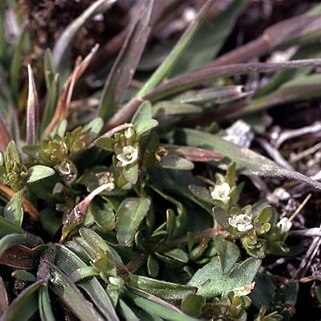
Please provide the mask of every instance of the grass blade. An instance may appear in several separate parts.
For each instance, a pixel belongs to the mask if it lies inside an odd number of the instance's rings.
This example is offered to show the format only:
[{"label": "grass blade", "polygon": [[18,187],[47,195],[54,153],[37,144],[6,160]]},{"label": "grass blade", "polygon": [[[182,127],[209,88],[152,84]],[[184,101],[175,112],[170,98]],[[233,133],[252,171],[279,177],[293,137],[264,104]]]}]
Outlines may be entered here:
[{"label": "grass blade", "polygon": [[58,100],[57,106],[53,117],[51,121],[45,130],[44,133],[45,136],[49,136],[52,131],[57,124],[63,119],[67,117],[69,109],[73,91],[76,81],[80,78],[89,64],[98,49],[97,44],[86,57],[82,60],[81,58],[76,61],[75,67],[72,73],[67,80],[63,90]]},{"label": "grass blade", "polygon": [[92,303],[85,299],[85,298],[79,289],[72,283],[70,279],[66,276],[55,266],[49,263],[47,263],[50,271],[51,279],[49,284],[50,288],[79,319],[79,320],[84,321],[92,320],[99,321],[106,321],[107,319],[103,318],[97,311],[92,304]]},{"label": "grass blade", "polygon": [[[227,8],[218,8],[214,5],[215,12],[213,17],[203,25],[200,28],[199,33],[200,37],[194,37],[188,47],[184,52],[182,56],[170,74],[172,77],[179,74],[198,68],[207,63],[218,53],[227,38],[230,34],[238,16],[243,10],[245,6],[249,1],[247,0],[235,0],[233,1],[228,1],[228,5]],[[222,6],[221,2],[217,2],[218,6]]]},{"label": "grass blade", "polygon": [[39,104],[37,92],[35,87],[35,83],[32,70],[30,65],[28,65],[28,85],[29,87],[28,92],[27,109],[26,132],[26,141],[27,145],[34,145],[36,142],[37,131],[39,112]]},{"label": "grass blade", "polygon": [[321,183],[310,178],[300,173],[282,168],[271,160],[249,149],[241,147],[230,142],[226,141],[219,136],[191,129],[184,129],[180,130],[177,130],[177,137],[179,141],[182,140],[186,145],[212,149],[227,157],[232,161],[235,162],[241,174],[283,178],[290,179],[295,179],[305,183],[317,189],[321,189]]},{"label": "grass blade", "polygon": [[212,0],[207,0],[196,17],[181,37],[171,52],[164,61],[153,74],[145,84],[139,91],[136,96],[137,99],[142,97],[153,88],[155,88],[164,78],[169,73],[180,58],[193,38],[196,34],[204,20],[209,9],[213,5],[214,1]]},{"label": "grass blade", "polygon": [[55,318],[52,310],[51,305],[47,284],[43,284],[40,288],[39,299],[39,309],[41,320],[42,321],[55,321]]},{"label": "grass blade", "polygon": [[168,82],[159,86],[145,95],[145,99],[154,101],[185,90],[204,83],[209,82],[221,77],[234,76],[240,74],[248,74],[262,72],[271,72],[307,66],[321,66],[321,59],[306,59],[304,60],[299,60],[280,63],[249,63],[239,64],[217,67],[202,68],[192,72],[187,73]]},{"label": "grass blade", "polygon": [[38,309],[38,301],[39,289],[42,285],[44,281],[39,281],[34,283],[24,290],[21,293],[10,305],[9,309],[3,314],[0,320],[3,321],[28,321],[34,314]]},{"label": "grass blade", "polygon": [[[85,290],[88,295],[92,301],[103,315],[109,320],[119,321],[112,303],[108,295],[96,278],[88,278],[77,283],[78,286]],[[59,245],[57,248],[56,263],[59,269],[60,269],[68,276],[78,269],[88,267],[79,257],[66,247]]]},{"label": "grass blade", "polygon": [[61,35],[55,45],[53,51],[53,60],[57,68],[59,66],[64,55],[72,40],[77,33],[84,24],[90,19],[97,14],[103,12],[112,6],[112,5],[117,0],[97,0],[91,5],[77,18],[69,25]]},{"label": "grass blade", "polygon": [[143,0],[141,3],[143,8],[143,12],[137,11],[137,18],[133,23],[128,33],[124,44],[113,66],[105,83],[99,108],[100,117],[106,120],[113,114],[117,106],[121,101],[126,90],[133,77],[151,30],[151,21],[154,4],[154,0],[148,1]]},{"label": "grass blade", "polygon": [[0,275],[0,317],[9,307],[9,302],[7,293],[5,285]]}]

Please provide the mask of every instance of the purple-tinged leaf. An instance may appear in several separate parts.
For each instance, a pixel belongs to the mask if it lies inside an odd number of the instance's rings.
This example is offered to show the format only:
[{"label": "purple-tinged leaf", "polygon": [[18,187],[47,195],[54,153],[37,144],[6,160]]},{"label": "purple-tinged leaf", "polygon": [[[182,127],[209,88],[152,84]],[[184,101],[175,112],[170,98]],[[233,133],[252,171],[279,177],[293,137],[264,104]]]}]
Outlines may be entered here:
[{"label": "purple-tinged leaf", "polygon": [[69,77],[66,82],[63,90],[58,100],[57,106],[53,117],[44,132],[44,136],[50,136],[50,134],[56,125],[63,119],[67,117],[69,109],[73,91],[75,84],[79,79],[82,75],[98,49],[98,45],[96,45],[91,51],[83,60],[80,58],[76,61],[74,69],[72,73]]},{"label": "purple-tinged leaf", "polygon": [[6,250],[4,254],[0,257],[0,264],[5,265],[12,267],[16,269],[32,270],[35,268],[38,258],[46,246],[41,245],[31,249],[25,246],[21,245],[14,245],[7,250]]},{"label": "purple-tinged leaf", "polygon": [[207,67],[220,66],[242,62],[246,61],[254,57],[260,56],[269,52],[276,48],[280,47],[284,48],[295,45],[317,42],[320,37],[321,31],[321,14],[305,14],[294,17],[277,23],[267,28],[260,37],[242,46],[231,51],[208,64]]},{"label": "purple-tinged leaf", "polygon": [[221,77],[227,77],[242,74],[250,74],[262,72],[271,72],[307,66],[314,66],[316,67],[321,65],[321,59],[308,59],[304,60],[300,60],[277,63],[248,63],[214,67],[202,68],[173,79],[159,86],[145,95],[144,99],[154,101],[162,98],[191,88],[201,84],[207,83]]},{"label": "purple-tinged leaf", "polygon": [[187,146],[167,145],[166,148],[167,148],[174,151],[179,154],[183,155],[186,159],[191,161],[194,162],[201,162],[216,161],[221,160],[224,156],[221,154],[215,151],[202,148]]},{"label": "purple-tinged leaf", "polygon": [[36,143],[37,129],[38,124],[39,120],[39,102],[32,70],[30,65],[28,65],[28,92],[27,109],[26,132],[26,141],[27,145],[33,145]]},{"label": "purple-tinged leaf", "polygon": [[73,228],[82,222],[85,218],[86,213],[88,208],[94,197],[101,193],[102,191],[106,190],[110,190],[114,188],[114,187],[113,183],[108,183],[102,185],[98,187],[88,195],[80,203],[76,205],[72,211],[67,215],[67,218],[63,226],[62,233],[61,241],[63,241],[68,235],[72,230]]},{"label": "purple-tinged leaf", "polygon": [[154,4],[154,0],[142,0],[141,2],[142,12],[137,11],[135,19],[128,33],[124,44],[112,68],[106,81],[102,95],[101,102],[99,109],[99,113],[102,118],[106,120],[112,115],[121,101],[126,90],[133,77],[151,30],[151,21]]}]

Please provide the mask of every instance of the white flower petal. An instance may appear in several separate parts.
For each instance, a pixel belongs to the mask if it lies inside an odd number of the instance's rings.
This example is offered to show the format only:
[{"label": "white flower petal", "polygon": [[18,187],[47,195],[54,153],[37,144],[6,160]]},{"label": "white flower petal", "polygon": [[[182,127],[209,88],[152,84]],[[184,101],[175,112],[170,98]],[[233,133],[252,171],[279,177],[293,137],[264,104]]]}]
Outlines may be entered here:
[{"label": "white flower petal", "polygon": [[290,230],[292,226],[292,222],[286,217],[284,217],[277,223],[277,228],[278,226],[281,231],[281,233],[286,233]]},{"label": "white flower petal", "polygon": [[132,146],[124,146],[122,149],[122,153],[118,154],[116,157],[119,161],[120,162],[119,165],[120,167],[124,167],[136,161],[138,157],[138,150]]},{"label": "white flower petal", "polygon": [[212,192],[211,191],[211,196],[213,200],[217,200],[221,201],[225,204],[227,204],[229,202],[230,198],[229,194],[231,189],[229,185],[225,182],[224,183],[215,185],[215,186]]}]

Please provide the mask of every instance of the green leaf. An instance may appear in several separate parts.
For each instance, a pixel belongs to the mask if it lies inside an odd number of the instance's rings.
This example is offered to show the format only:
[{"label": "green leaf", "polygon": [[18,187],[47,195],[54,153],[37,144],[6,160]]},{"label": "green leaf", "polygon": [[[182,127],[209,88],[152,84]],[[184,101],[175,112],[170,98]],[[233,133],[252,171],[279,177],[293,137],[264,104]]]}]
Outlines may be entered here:
[{"label": "green leaf", "polygon": [[34,283],[20,293],[18,297],[15,298],[11,303],[8,310],[2,315],[1,320],[10,321],[29,321],[38,309],[38,299],[39,291],[40,287],[45,283],[41,280]]},{"label": "green leaf", "polygon": [[9,248],[14,245],[21,244],[25,244],[26,242],[26,235],[24,234],[20,234],[14,233],[2,237],[0,240],[0,256]]},{"label": "green leaf", "polygon": [[[86,291],[87,295],[88,295],[99,310],[106,318],[108,320],[118,320],[115,310],[111,301],[108,295],[96,278],[92,278],[80,281],[77,285]],[[66,247],[61,245],[57,245],[56,248],[57,252],[56,257],[56,264],[65,274],[69,276],[75,271],[80,268],[84,268],[88,267],[78,256]]]},{"label": "green leaf", "polygon": [[249,0],[235,0],[228,3],[228,7],[223,9],[217,14],[211,19],[201,26],[198,32],[198,36],[194,37],[188,47],[185,49],[183,54],[180,58],[170,76],[172,76],[195,69],[210,61],[218,53],[227,37],[230,34],[238,16],[242,11]]},{"label": "green leaf", "polygon": [[25,191],[25,189],[23,189],[14,194],[14,195],[6,205],[4,209],[4,218],[10,221],[16,225],[21,226],[22,224],[24,213],[22,205],[22,198]]},{"label": "green leaf", "polygon": [[106,202],[102,202],[98,203],[96,202],[92,202],[89,206],[89,213],[91,213],[92,214],[97,225],[101,227],[106,231],[109,231],[114,229],[115,225],[115,216],[114,211],[110,204]]},{"label": "green leaf", "polygon": [[12,161],[17,163],[20,164],[20,158],[18,150],[14,141],[10,141],[8,145],[4,155],[5,159],[5,162]]},{"label": "green leaf", "polygon": [[124,94],[133,77],[151,30],[151,25],[152,13],[154,5],[154,1],[148,1],[144,0],[139,2],[139,7],[137,12],[133,16],[133,21],[128,32],[126,39],[118,56],[106,80],[103,91],[99,108],[99,114],[104,120],[108,119],[112,115],[113,115],[118,105],[122,100]]},{"label": "green leaf", "polygon": [[175,154],[167,154],[169,155],[162,156],[161,159],[160,163],[159,163],[163,168],[181,170],[192,170],[194,167],[194,163],[186,159]]},{"label": "green leaf", "polygon": [[31,282],[35,282],[36,280],[35,276],[31,273],[25,270],[16,270],[11,273],[12,277],[18,280],[23,280]]},{"label": "green leaf", "polygon": [[144,122],[148,121],[152,119],[152,106],[150,102],[148,101],[143,101],[138,108],[135,113],[132,117],[131,122],[133,125],[137,127],[140,124]]},{"label": "green leaf", "polygon": [[41,165],[34,165],[28,170],[28,174],[27,183],[33,183],[45,178],[49,177],[55,174],[55,170],[50,167],[45,166]]},{"label": "green leaf", "polygon": [[123,173],[126,179],[129,183],[133,184],[133,185],[137,183],[139,172],[139,168],[137,163],[132,164],[128,165],[123,168]]},{"label": "green leaf", "polygon": [[160,120],[163,118],[167,119],[169,115],[170,116],[185,115],[193,114],[197,114],[201,113],[203,109],[201,107],[190,104],[184,103],[180,103],[173,101],[164,101],[164,100],[154,104],[152,109],[153,115],[155,118],[159,118]]},{"label": "green leaf", "polygon": [[189,44],[197,32],[204,20],[208,10],[213,5],[214,1],[210,0],[205,2],[205,3],[193,21],[183,34],[180,39],[170,53],[163,62],[153,74],[139,91],[136,95],[136,98],[140,98],[144,96],[153,88],[157,86],[172,69],[179,60]]},{"label": "green leaf", "polygon": [[271,160],[249,149],[238,146],[225,140],[219,136],[191,129],[177,130],[177,134],[183,136],[185,144],[193,146],[211,149],[217,151],[231,160],[236,163],[238,169],[242,174],[282,178],[295,179],[321,190],[321,183],[318,182],[306,176],[295,171],[292,171],[281,167]]},{"label": "green leaf", "polygon": [[119,299],[118,305],[118,309],[117,309],[119,313],[123,318],[125,320],[136,321],[140,321],[140,320],[130,308],[122,299]]},{"label": "green leaf", "polygon": [[[152,295],[148,295],[148,294],[141,291],[137,291],[136,290],[134,294],[132,289],[131,291],[126,292],[126,298],[137,306],[145,311],[149,314],[158,316],[164,320],[177,321],[196,321],[196,319],[189,316],[184,313],[174,306]],[[136,293],[140,295],[135,294]]]},{"label": "green leaf", "polygon": [[215,248],[217,249],[219,261],[221,266],[221,271],[220,271],[223,275],[229,273],[235,265],[240,255],[240,251],[238,246],[232,242],[227,240],[221,235],[217,235],[214,240],[215,244]]},{"label": "green leaf", "polygon": [[0,277],[0,318],[4,312],[9,308],[9,303],[8,296],[4,282],[1,276]]},{"label": "green leaf", "polygon": [[234,289],[245,286],[250,285],[253,281],[256,275],[261,264],[261,260],[253,258],[249,258],[240,264],[235,263],[235,269],[231,273],[227,274],[222,274],[221,270],[222,268],[220,261],[218,257],[214,257],[211,262],[210,262],[196,272],[188,284],[189,285],[194,286],[198,288],[197,294],[203,296],[207,298],[212,298],[218,295],[222,295],[226,294]]},{"label": "green leaf", "polygon": [[195,185],[191,184],[193,185],[189,185],[188,187],[192,194],[196,196],[198,198],[204,201],[209,203],[213,202],[213,197],[212,199],[210,191],[209,189],[202,186]]},{"label": "green leaf", "polygon": [[132,287],[137,288],[144,291],[152,294],[167,301],[178,301],[183,299],[187,294],[192,292],[196,292],[196,288],[192,286],[185,285],[168,282],[137,275],[131,275],[128,285]]},{"label": "green leaf", "polygon": [[55,266],[47,263],[48,268],[50,272],[51,279],[49,285],[50,288],[70,310],[82,321],[94,320],[101,321],[106,321],[98,312],[89,301],[85,299],[85,298],[79,289],[72,283],[70,279],[66,276]]},{"label": "green leaf", "polygon": [[136,128],[137,136],[139,137],[141,136],[152,129],[158,126],[158,121],[154,119],[149,119],[151,120],[145,121],[137,125]]},{"label": "green leaf", "polygon": [[147,268],[149,276],[156,278],[157,276],[159,272],[159,265],[157,260],[153,255],[149,255],[147,261]]},{"label": "green leaf", "polygon": [[56,320],[53,313],[51,306],[51,303],[48,290],[48,286],[47,284],[43,284],[40,288],[39,299],[39,309],[41,320],[42,321],[54,321]]},{"label": "green leaf", "polygon": [[206,299],[202,296],[193,293],[189,293],[183,300],[181,304],[181,307],[182,311],[194,317],[201,317],[202,313],[202,310],[206,303]]},{"label": "green leaf", "polygon": [[128,246],[132,244],[135,235],[142,221],[146,216],[150,208],[151,204],[151,199],[143,197],[141,198],[126,198],[120,205],[116,213],[117,220],[115,230],[116,228],[116,236],[118,241],[121,245]]},{"label": "green leaf", "polygon": [[97,137],[98,135],[101,131],[103,127],[104,123],[102,118],[98,117],[97,117],[93,119],[87,124],[85,124],[82,130],[83,133],[87,132],[89,130],[91,138],[91,140]]}]

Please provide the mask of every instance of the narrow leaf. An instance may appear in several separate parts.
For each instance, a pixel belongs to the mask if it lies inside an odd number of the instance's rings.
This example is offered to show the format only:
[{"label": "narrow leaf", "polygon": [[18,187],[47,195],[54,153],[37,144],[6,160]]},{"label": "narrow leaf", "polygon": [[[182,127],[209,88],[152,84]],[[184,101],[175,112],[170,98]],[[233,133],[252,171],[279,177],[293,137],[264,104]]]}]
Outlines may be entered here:
[{"label": "narrow leaf", "polygon": [[8,310],[1,316],[1,321],[28,321],[35,313],[38,309],[38,300],[39,290],[43,283],[43,281],[39,281],[34,283],[20,293],[18,297],[14,299],[10,305]]},{"label": "narrow leaf", "polygon": [[98,49],[98,45],[96,45],[91,51],[83,60],[80,58],[76,61],[74,69],[72,73],[67,80],[64,87],[62,92],[59,97],[55,111],[55,112],[50,122],[46,128],[44,132],[44,136],[49,136],[58,123],[67,117],[69,110],[71,100],[73,91],[75,84],[83,74]]},{"label": "narrow leaf", "polygon": [[[112,303],[109,297],[104,289],[95,277],[89,279],[80,281],[77,285],[86,291],[88,295],[99,310],[108,320],[112,320],[119,321]],[[68,276],[78,269],[82,268],[86,268],[87,266],[79,257],[66,247],[61,245],[57,245],[56,250],[57,248],[56,263],[58,268],[62,270]]]},{"label": "narrow leaf", "polygon": [[198,32],[199,36],[193,38],[190,44],[186,49],[171,74],[171,76],[177,75],[181,73],[189,71],[199,67],[210,61],[219,51],[227,38],[230,34],[239,14],[241,13],[248,1],[249,0],[236,0],[232,1],[228,1],[228,8],[223,3],[223,10],[219,5],[214,7],[213,9],[219,8],[212,18],[203,25]]},{"label": "narrow leaf", "polygon": [[26,139],[27,145],[34,145],[36,142],[37,128],[39,120],[38,121],[39,113],[39,104],[38,97],[36,89],[32,70],[30,65],[28,65],[28,97],[27,104],[26,135]]},{"label": "narrow leaf", "polygon": [[185,129],[176,132],[184,135],[183,141],[188,145],[211,149],[217,151],[231,160],[236,163],[238,170],[242,173],[248,175],[253,175],[294,179],[298,180],[316,188],[321,190],[321,183],[295,171],[282,168],[271,160],[249,149],[241,147],[230,142],[226,141],[219,136],[191,129]]},{"label": "narrow leaf", "polygon": [[307,66],[321,66],[321,59],[307,59],[305,60],[300,60],[277,63],[247,63],[213,67],[211,66],[193,71],[171,80],[161,85],[147,93],[143,98],[153,101],[158,100],[165,97],[185,90],[204,83],[205,82],[209,82],[221,77],[234,76],[240,74],[249,74],[263,72],[270,72]]},{"label": "narrow leaf", "polygon": [[51,277],[49,287],[77,317],[82,321],[94,320],[101,321],[106,321],[96,310],[92,304],[87,300],[85,298],[78,288],[72,283],[70,279],[61,272],[58,268],[48,263],[47,262]]},{"label": "narrow leaf", "polygon": [[131,275],[129,285],[133,286],[139,289],[152,294],[158,297],[168,301],[176,301],[181,300],[189,293],[196,292],[196,288],[192,286],[183,285],[169,282],[162,281],[142,276],[135,275]]},{"label": "narrow leaf", "polygon": [[142,0],[142,12],[137,12],[137,16],[128,33],[124,44],[113,66],[105,83],[102,95],[101,102],[99,109],[99,115],[105,120],[109,118],[115,111],[118,105],[121,101],[126,90],[133,77],[151,30],[151,21],[154,4],[154,0],[148,1]]},{"label": "narrow leaf", "polygon": [[[195,321],[199,320],[185,314],[174,306],[154,296],[148,294],[141,291],[136,291],[133,293],[130,291],[126,292],[126,297],[132,302],[140,308],[150,314],[159,316],[163,319],[173,321]],[[139,293],[140,295],[134,294]]]},{"label": "narrow leaf", "polygon": [[136,95],[136,98],[141,98],[145,96],[151,89],[157,86],[172,69],[176,63],[177,63],[191,41],[196,34],[199,28],[203,22],[211,6],[212,6],[215,1],[207,0],[193,21],[183,34],[171,52],[164,61],[153,74]]},{"label": "narrow leaf", "polygon": [[1,276],[0,277],[0,317],[9,307],[9,302],[7,293],[5,285]]},{"label": "narrow leaf", "polygon": [[55,318],[52,310],[50,296],[49,298],[48,286],[47,284],[43,284],[40,288],[39,299],[39,309],[41,320],[42,321],[55,321]]}]

